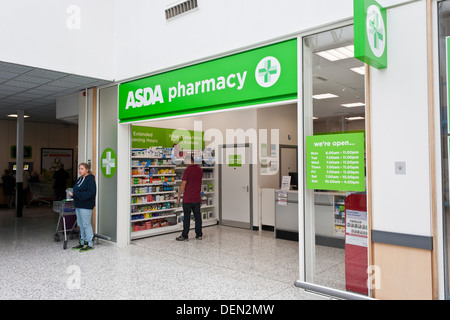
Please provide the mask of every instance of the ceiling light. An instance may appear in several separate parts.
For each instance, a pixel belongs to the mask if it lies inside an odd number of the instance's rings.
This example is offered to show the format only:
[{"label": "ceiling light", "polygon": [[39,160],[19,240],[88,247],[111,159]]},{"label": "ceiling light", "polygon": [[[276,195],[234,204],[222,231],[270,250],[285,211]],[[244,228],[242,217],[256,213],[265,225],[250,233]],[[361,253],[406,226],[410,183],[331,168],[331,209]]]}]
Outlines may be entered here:
[{"label": "ceiling light", "polygon": [[313,95],[312,97],[315,99],[324,99],[335,98],[339,96],[329,93],[324,93],[326,94]]},{"label": "ceiling light", "polygon": [[342,104],[340,105],[348,108],[356,107],[365,106],[365,104],[360,102],[356,102],[358,103],[354,103]]},{"label": "ceiling light", "polygon": [[[16,114],[11,114],[7,115],[7,117],[17,118],[19,116]],[[28,115],[24,115],[24,118],[28,118],[29,116]]]},{"label": "ceiling light", "polygon": [[348,46],[342,47],[323,51],[319,52],[316,52],[316,54],[326,59],[331,61],[335,61],[349,58],[354,57],[354,48],[353,44]]},{"label": "ceiling light", "polygon": [[358,120],[362,120],[366,119],[363,117],[358,116],[354,117],[350,117],[344,118],[349,121]]},{"label": "ceiling light", "polygon": [[361,67],[351,68],[351,70],[359,74],[364,75],[365,73],[365,67],[363,66]]},{"label": "ceiling light", "polygon": [[313,120],[318,120],[320,118],[316,117],[312,117]]}]

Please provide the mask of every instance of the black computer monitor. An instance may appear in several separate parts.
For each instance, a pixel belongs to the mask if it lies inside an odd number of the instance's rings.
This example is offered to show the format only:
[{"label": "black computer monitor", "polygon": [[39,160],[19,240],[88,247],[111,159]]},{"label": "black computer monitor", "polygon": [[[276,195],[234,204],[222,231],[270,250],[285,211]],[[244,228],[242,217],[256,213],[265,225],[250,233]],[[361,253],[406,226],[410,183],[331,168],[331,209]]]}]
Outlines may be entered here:
[{"label": "black computer monitor", "polygon": [[296,172],[289,172],[289,176],[291,177],[291,181],[290,182],[292,190],[298,190],[298,173]]}]

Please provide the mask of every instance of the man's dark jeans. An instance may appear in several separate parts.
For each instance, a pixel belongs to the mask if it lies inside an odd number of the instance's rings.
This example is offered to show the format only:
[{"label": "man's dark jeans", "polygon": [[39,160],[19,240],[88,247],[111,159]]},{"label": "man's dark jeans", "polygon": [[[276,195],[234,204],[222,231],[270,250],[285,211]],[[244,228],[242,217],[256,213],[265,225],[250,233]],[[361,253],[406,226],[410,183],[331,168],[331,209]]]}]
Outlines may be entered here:
[{"label": "man's dark jeans", "polygon": [[194,203],[183,203],[184,220],[183,223],[183,230],[182,234],[183,238],[188,238],[188,236],[190,228],[190,223],[191,211],[193,211],[195,222],[195,230],[196,236],[201,237],[202,237],[202,223],[201,214],[200,210],[201,202],[198,202]]}]

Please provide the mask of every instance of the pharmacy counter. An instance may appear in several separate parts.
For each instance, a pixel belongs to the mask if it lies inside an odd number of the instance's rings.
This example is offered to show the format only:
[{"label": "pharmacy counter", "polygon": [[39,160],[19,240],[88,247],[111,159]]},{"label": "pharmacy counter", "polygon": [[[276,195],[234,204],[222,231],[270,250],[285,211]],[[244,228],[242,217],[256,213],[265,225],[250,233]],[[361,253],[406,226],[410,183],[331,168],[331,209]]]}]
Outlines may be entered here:
[{"label": "pharmacy counter", "polygon": [[275,190],[275,237],[277,238],[289,240],[298,241],[298,191],[294,190],[285,191],[279,190]]}]

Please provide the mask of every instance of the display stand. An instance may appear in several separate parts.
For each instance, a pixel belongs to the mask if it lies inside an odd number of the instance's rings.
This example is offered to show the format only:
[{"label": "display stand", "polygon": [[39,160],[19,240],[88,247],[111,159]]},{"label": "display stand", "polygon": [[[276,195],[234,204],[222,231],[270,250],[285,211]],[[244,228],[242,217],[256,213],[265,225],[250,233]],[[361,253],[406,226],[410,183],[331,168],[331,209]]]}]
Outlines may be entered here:
[{"label": "display stand", "polygon": [[[131,239],[135,239],[168,233],[181,231],[183,227],[183,209],[176,204],[177,196],[183,173],[186,168],[184,165],[175,165],[172,161],[172,148],[152,147],[146,149],[132,149],[131,192]],[[202,166],[203,171],[202,188],[202,204],[201,209],[203,226],[217,224],[214,201],[215,190],[214,185],[214,165],[209,166]],[[192,228],[194,224],[192,220]]]},{"label": "display stand", "polygon": [[346,290],[363,294],[368,295],[368,289],[367,284],[368,276],[367,272],[368,264],[368,231],[366,198],[366,194],[350,194],[345,201],[345,219],[346,223],[345,234],[345,268]]}]

